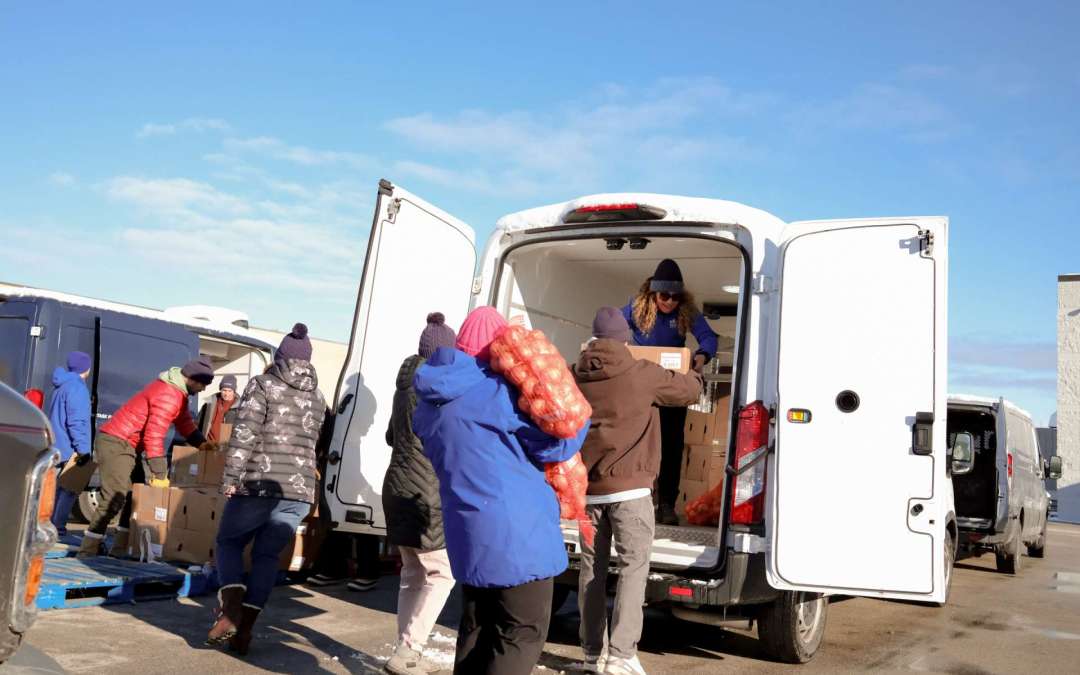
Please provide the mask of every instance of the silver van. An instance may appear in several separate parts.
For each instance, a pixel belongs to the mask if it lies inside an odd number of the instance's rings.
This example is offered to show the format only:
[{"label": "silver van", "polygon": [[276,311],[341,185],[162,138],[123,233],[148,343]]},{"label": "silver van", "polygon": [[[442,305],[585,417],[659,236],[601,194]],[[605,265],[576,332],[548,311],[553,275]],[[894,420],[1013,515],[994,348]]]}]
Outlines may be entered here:
[{"label": "silver van", "polygon": [[947,433],[954,460],[973,453],[974,460],[964,473],[953,470],[952,478],[961,548],[971,552],[994,551],[999,571],[1015,575],[1020,569],[1024,547],[1029,556],[1039,558],[1044,556],[1050,504],[1044,483],[1046,478],[1058,478],[1061,473],[1061,460],[1057,455],[1044,460],[1041,456],[1034,426],[1030,415],[1007,400],[952,394],[948,402]]}]

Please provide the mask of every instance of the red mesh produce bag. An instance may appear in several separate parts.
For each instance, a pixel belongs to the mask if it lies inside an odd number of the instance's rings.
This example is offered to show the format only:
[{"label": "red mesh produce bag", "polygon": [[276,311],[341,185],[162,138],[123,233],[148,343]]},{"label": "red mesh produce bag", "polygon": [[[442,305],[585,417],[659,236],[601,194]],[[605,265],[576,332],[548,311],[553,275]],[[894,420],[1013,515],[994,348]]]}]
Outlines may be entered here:
[{"label": "red mesh produce bag", "polygon": [[706,526],[717,525],[722,511],[723,489],[724,483],[722,482],[704,494],[688,502],[685,509],[688,522],[693,525]]},{"label": "red mesh produce bag", "polygon": [[561,520],[577,520],[581,537],[589,547],[593,546],[595,530],[586,511],[586,494],[588,483],[588,474],[579,452],[565,462],[549,463],[545,466],[545,476],[547,481],[554,489],[559,503]]},{"label": "red mesh produce bag", "polygon": [[492,368],[503,376],[521,392],[518,408],[529,415],[546,434],[563,439],[573,438],[588,422],[592,414],[592,409],[578,388],[564,360],[553,345],[541,331],[512,325],[501,330],[490,346]]}]

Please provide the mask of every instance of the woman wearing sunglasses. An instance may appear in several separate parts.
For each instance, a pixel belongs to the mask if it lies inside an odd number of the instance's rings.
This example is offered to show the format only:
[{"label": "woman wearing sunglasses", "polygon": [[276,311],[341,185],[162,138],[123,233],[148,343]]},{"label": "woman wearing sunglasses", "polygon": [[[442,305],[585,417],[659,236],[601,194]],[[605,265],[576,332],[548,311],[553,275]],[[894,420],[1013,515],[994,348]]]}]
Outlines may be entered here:
[{"label": "woman wearing sunglasses", "polygon": [[[717,337],[695,304],[692,296],[684,287],[682,274],[677,262],[665,258],[658,265],[653,276],[644,282],[635,298],[623,308],[623,313],[631,327],[635,345],[685,348],[687,333],[692,333],[698,342],[698,349],[694,356],[693,365],[699,372],[718,350]],[[664,525],[677,525],[678,521],[674,506],[678,496],[684,441],[684,429],[687,413],[686,407],[673,408],[660,408],[662,445],[660,474],[658,480],[657,521]]]}]

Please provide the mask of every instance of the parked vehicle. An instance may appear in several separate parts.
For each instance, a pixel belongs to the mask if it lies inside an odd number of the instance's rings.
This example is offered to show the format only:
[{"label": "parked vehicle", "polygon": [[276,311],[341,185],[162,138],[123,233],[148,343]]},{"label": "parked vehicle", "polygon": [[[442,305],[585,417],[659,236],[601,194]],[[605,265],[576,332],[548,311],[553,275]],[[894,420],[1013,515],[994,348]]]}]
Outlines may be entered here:
[{"label": "parked vehicle", "polygon": [[[467,225],[388,181],[380,181],[349,351],[336,396],[337,415],[324,490],[333,520],[346,531],[386,534],[378,490],[391,453],[383,441],[399,362],[416,347],[401,332],[433,310],[443,311],[449,324],[459,324],[471,306],[491,304],[509,318],[543,330],[568,360],[576,359],[597,307],[624,304],[663,257],[677,260],[715,328],[735,341],[724,512],[717,527],[656,527],[647,601],[671,606],[680,618],[717,625],[733,620],[755,621],[768,652],[783,661],[804,662],[816,653],[824,632],[828,594],[844,594],[942,603],[947,596],[956,534],[945,437],[947,218],[886,218],[786,223],[765,212],[732,202],[648,194],[598,195],[512,214],[499,220],[478,261],[473,232]],[[575,523],[562,524],[572,569],[558,581],[574,587],[579,539]]]},{"label": "parked vehicle", "polygon": [[[201,320],[183,320],[173,312],[152,310],[44,290],[0,284],[0,380],[48,409],[53,389],[51,378],[54,369],[65,361],[68,351],[84,351],[94,358],[88,385],[91,393],[91,422],[94,427],[109,419],[127,400],[168,367],[184,363],[201,354],[211,357],[217,375],[234,374],[241,392],[249,377],[260,373],[271,362],[272,346],[247,334],[246,328]],[[96,510],[96,478],[80,499],[77,511],[87,514]],[[190,399],[193,412],[217,390],[212,389]],[[165,445],[171,447],[172,429]]]},{"label": "parked vehicle", "polygon": [[60,454],[51,449],[52,439],[47,420],[43,413],[16,391],[0,382],[0,460],[4,465],[4,471],[0,473],[0,510],[4,515],[0,527],[0,616],[4,617],[0,631],[0,664],[6,661],[17,651],[23,637],[33,623],[37,614],[36,599],[40,585],[45,553],[56,543],[56,531],[50,521],[56,486],[56,472],[54,466]]},{"label": "parked vehicle", "polygon": [[998,570],[1011,574],[1020,572],[1024,548],[1030,557],[1044,557],[1051,504],[1044,482],[1048,478],[1057,479],[1061,474],[1061,459],[1054,455],[1044,460],[1040,454],[1035,430],[1030,415],[1007,400],[961,395],[949,396],[947,431],[951,443],[964,434],[968,435],[974,451],[974,462],[970,471],[962,474],[954,472],[953,481],[961,548],[971,551],[993,550]]}]

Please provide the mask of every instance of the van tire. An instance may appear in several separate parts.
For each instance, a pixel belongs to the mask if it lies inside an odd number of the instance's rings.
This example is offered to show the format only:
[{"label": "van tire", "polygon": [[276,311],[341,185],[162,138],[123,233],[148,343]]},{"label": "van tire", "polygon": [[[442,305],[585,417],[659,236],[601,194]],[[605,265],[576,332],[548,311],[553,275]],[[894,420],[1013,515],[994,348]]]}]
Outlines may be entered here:
[{"label": "van tire", "polygon": [[1047,535],[1047,521],[1044,521],[1044,524],[1036,543],[1027,547],[1027,552],[1030,557],[1040,559],[1045,557],[1045,547]]},{"label": "van tire", "polygon": [[1020,572],[1022,565],[1022,554],[1021,550],[1022,546],[1020,530],[1022,526],[1018,523],[1010,540],[995,551],[996,559],[996,567],[999,572],[1015,575]]},{"label": "van tire", "polygon": [[955,537],[952,532],[947,532],[945,539],[944,552],[945,590],[945,596],[943,601],[937,604],[938,607],[946,607],[951,592],[951,588],[956,557],[957,545]]},{"label": "van tire", "polygon": [[758,615],[758,635],[766,654],[781,662],[794,664],[805,663],[811,660],[820,648],[824,636],[829,600],[821,594],[815,593],[784,591],[771,603],[763,607]]}]

